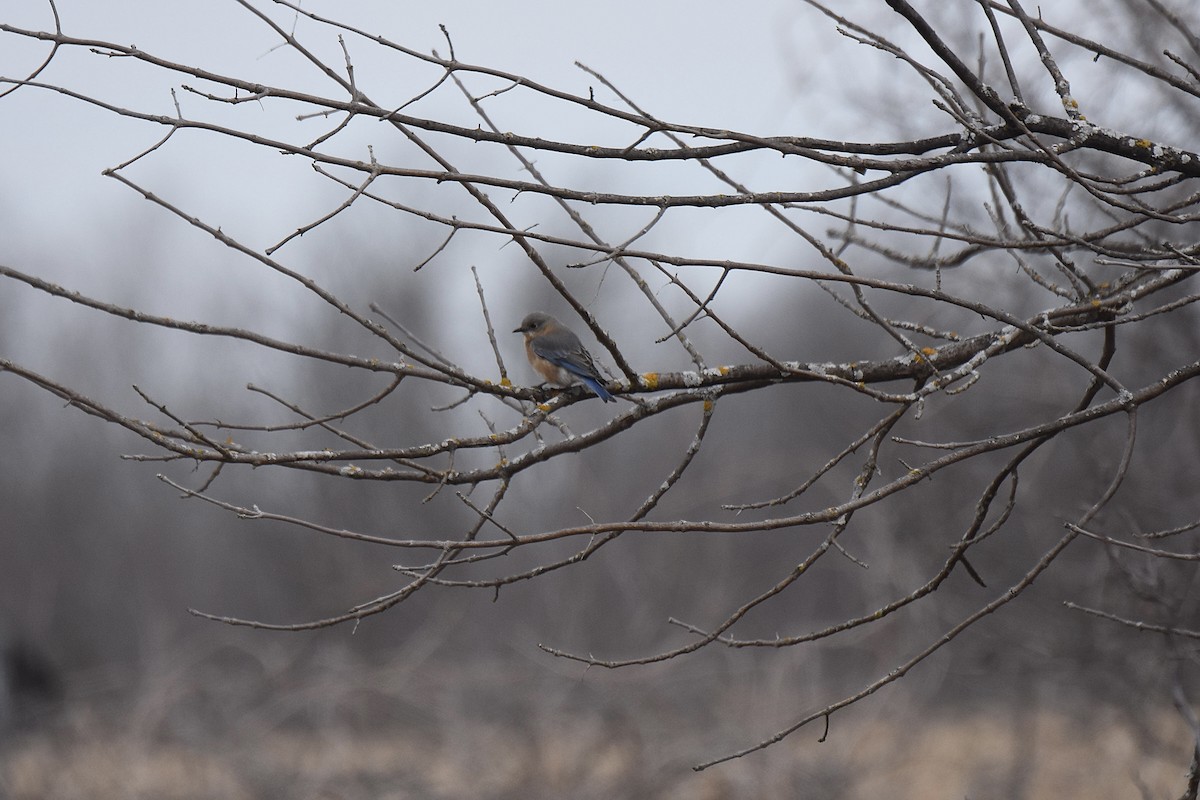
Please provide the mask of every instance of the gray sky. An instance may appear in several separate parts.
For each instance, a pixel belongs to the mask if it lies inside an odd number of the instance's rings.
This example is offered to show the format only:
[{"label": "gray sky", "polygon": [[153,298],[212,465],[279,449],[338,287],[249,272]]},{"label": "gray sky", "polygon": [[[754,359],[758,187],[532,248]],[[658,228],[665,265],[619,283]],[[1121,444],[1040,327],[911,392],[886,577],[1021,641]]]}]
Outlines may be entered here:
[{"label": "gray sky", "polygon": [[[437,25],[446,24],[460,59],[511,71],[568,91],[585,92],[595,81],[572,65],[577,60],[597,69],[658,116],[765,132],[813,131],[811,115],[804,115],[806,79],[798,67],[798,48],[811,47],[813,36],[801,19],[817,21],[815,13],[786,2],[755,3],[735,11],[726,3],[614,3],[584,15],[577,6],[545,1],[497,5],[469,3],[359,3],[349,19],[414,49],[448,51]],[[118,247],[128,228],[144,218],[170,236],[164,215],[100,172],[134,155],[163,134],[161,127],[122,119],[48,92],[26,88],[0,103],[0,151],[5,153],[0,204],[7,228],[2,252],[7,259],[45,258],[45,236],[56,236],[62,257]],[[284,48],[273,49],[278,37],[235,3],[64,2],[58,4],[67,34],[131,44],[149,52],[216,71],[338,96],[338,89]],[[274,194],[267,204],[251,193],[230,192],[213,177],[227,170],[263,169],[265,160],[243,148],[224,149],[215,137],[191,136],[185,146],[166,148],[132,172],[214,209],[216,223],[261,232],[265,238],[286,232],[292,209],[311,210],[296,193],[297,169],[266,172]],[[152,113],[173,114],[170,89],[197,81],[82,51],[64,52],[39,79]],[[428,86],[438,74],[352,37],[348,42],[362,88],[380,102],[401,101]],[[224,108],[179,91],[184,115],[242,122],[253,113],[267,126],[316,133],[329,127],[325,121],[294,122],[295,107]],[[340,68],[343,61],[333,32],[300,22],[298,32],[308,46]],[[41,59],[45,46],[9,47],[7,37],[0,75],[22,75]],[[10,24],[47,29],[51,18],[44,2],[22,2],[5,12]],[[443,89],[416,111],[432,117],[444,106],[458,106],[448,113],[466,122],[472,118],[455,91]],[[308,4],[304,7],[338,16],[346,11],[346,4]],[[389,136],[381,127],[362,141],[384,147]],[[522,119],[527,132],[544,128],[545,120]]]}]

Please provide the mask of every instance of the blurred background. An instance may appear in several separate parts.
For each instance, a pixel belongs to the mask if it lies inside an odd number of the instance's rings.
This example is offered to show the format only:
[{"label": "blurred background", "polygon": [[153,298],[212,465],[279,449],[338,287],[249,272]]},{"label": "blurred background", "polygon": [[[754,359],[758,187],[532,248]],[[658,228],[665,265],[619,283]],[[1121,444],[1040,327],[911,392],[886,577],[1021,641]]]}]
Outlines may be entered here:
[{"label": "blurred background", "polygon": [[[285,624],[329,616],[406,584],[392,567],[413,555],[236,516],[171,489],[156,474],[196,488],[209,474],[188,464],[122,459],[151,451],[136,435],[92,418],[12,374],[0,379],[0,797],[859,797],[1177,796],[1190,755],[1190,734],[1170,695],[1192,666],[1151,635],[1064,609],[1064,599],[1147,616],[1169,596],[1178,626],[1196,629],[1195,572],[1187,562],[1147,564],[1080,541],[1026,595],[885,690],[833,718],[827,741],[808,728],[762,753],[696,774],[691,765],[753,743],[885,674],[1019,578],[1108,483],[1126,431],[1116,419],[1062,437],[1021,471],[1023,501],[1004,533],[974,550],[987,590],[956,572],[931,602],[850,633],[787,650],[707,648],[682,660],[609,672],[550,657],[537,644],[603,657],[634,658],[690,640],[668,617],[708,628],[782,577],[817,544],[823,532],[789,530],[743,537],[627,536],[578,567],[487,592],[435,589],[361,624],[301,633],[255,631],[198,619],[188,609]],[[459,59],[616,103],[575,61],[597,70],[656,117],[761,134],[869,140],[913,137],[949,129],[921,83],[886,56],[838,35],[832,22],[804,3],[615,3],[592,9],[552,3],[303,5],[421,51],[448,54],[444,23]],[[166,130],[49,90],[25,87],[0,101],[0,263],[120,306],[236,327],[358,356],[390,356],[328,306],[101,173],[154,145]],[[249,383],[326,414],[383,388],[386,380],[221,339],[146,327],[4,280],[0,285],[0,355],[135,416],[158,418],[132,386],[188,419],[283,423],[295,418]],[[276,257],[361,310],[373,302],[468,370],[495,377],[470,267],[477,268],[513,382],[530,383],[513,327],[529,309],[568,312],[515,245],[465,232],[420,269],[446,236],[438,227],[375,203],[355,208],[282,246]],[[799,634],[872,610],[928,580],[966,524],[1002,453],[857,516],[850,559],[828,557],[788,595],[745,618],[742,637]],[[656,515],[736,519],[717,507],[783,495],[881,416],[879,404],[824,385],[787,385],[724,400],[698,460]],[[143,186],[260,252],[337,207],[347,193],[304,163],[208,131],[184,130],[126,172]],[[335,88],[240,4],[60,1],[56,5],[66,34],[125,44],[224,74],[335,96]],[[629,515],[676,465],[700,421],[695,410],[664,416],[514,486],[504,521],[525,532]],[[381,536],[444,538],[466,529],[473,516],[449,491],[423,503],[430,489],[262,469],[219,478],[212,494],[230,502]],[[897,351],[811,285],[769,276],[738,276],[720,296],[722,316],[777,356],[806,362],[888,358]],[[214,104],[181,87],[196,80],[73,47],[38,79],[148,114],[199,116],[288,141],[313,140],[336,125],[275,103]],[[1111,532],[1149,531],[1194,520],[1200,448],[1195,387],[1183,386],[1142,415],[1130,478],[1100,522]],[[1063,412],[1077,400],[1089,377],[1043,349],[991,365],[978,389],[938,401],[897,435],[963,440]],[[671,215],[645,238],[645,249],[817,269],[816,254],[761,213],[694,210]],[[1197,109],[1164,104],[1084,53],[1063,52],[1059,61],[1091,119],[1186,147]],[[607,269],[560,270],[640,371],[689,369],[690,360],[653,319],[630,312],[645,301]],[[486,429],[473,408],[430,415],[457,395],[428,385],[397,394],[356,418],[356,432],[386,447]],[[1200,354],[1200,319],[1188,310],[1149,323],[1120,347],[1112,372],[1135,387]],[[576,165],[538,154],[554,183],[615,191],[720,192],[709,175],[678,165]],[[1148,56],[1187,45],[1169,24],[1139,25],[1139,3],[1058,5],[1064,26]],[[513,91],[491,100],[500,130],[616,146],[628,132]],[[383,105],[401,104],[438,80],[437,70],[347,37],[360,89]],[[1033,312],[1048,305],[995,263],[969,262],[946,276],[948,290],[985,297],[1011,292],[1010,309]],[[383,124],[359,120],[331,146],[348,157],[433,167]],[[760,190],[835,183],[835,175],[762,157],[727,164],[739,179]],[[400,203],[466,217],[477,213],[458,186],[398,180],[386,190]],[[546,199],[498,194],[520,224],[572,237],[570,223]],[[968,53],[984,21],[972,1],[927,10]],[[926,56],[885,5],[862,1],[838,9]],[[345,63],[335,31],[270,10],[331,66]],[[450,85],[407,111],[472,127],[479,121]],[[464,171],[495,171],[505,152],[441,138],[437,146]],[[24,77],[48,50],[4,35],[0,76]],[[614,242],[650,221],[645,212],[601,208],[588,217]],[[50,6],[22,0],[5,8],[5,24],[52,31]],[[813,490],[804,509],[843,501],[858,466],[851,463]],[[713,365],[746,360],[713,328],[693,334]],[[987,224],[980,189],[965,177],[954,201]],[[939,328],[988,329],[965,314],[926,320]],[[586,403],[572,410],[581,431],[603,411]],[[556,268],[579,259],[577,251],[545,248]],[[1082,334],[1070,343],[1095,358],[1100,340]],[[330,443],[299,436],[287,445],[312,449]],[[507,86],[499,79],[471,86],[478,95]],[[518,552],[502,572],[534,564]],[[1026,87],[1045,84],[1032,60]],[[940,177],[911,191],[944,192]]]}]

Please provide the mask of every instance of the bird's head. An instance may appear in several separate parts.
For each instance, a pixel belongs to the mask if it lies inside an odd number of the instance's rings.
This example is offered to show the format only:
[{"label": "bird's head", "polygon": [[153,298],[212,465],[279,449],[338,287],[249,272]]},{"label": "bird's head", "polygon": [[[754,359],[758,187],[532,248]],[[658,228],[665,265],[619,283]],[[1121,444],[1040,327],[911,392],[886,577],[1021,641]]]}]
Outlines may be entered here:
[{"label": "bird's head", "polygon": [[519,327],[515,328],[513,332],[521,333],[527,336],[535,336],[554,324],[554,319],[550,316],[541,312],[534,312],[527,315],[522,321]]}]

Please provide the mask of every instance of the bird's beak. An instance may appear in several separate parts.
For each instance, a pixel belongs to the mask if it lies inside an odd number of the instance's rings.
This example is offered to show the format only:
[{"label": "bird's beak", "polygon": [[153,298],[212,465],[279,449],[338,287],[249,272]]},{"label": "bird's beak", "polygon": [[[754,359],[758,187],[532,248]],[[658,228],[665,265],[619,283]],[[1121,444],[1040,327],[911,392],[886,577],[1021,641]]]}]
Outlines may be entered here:
[{"label": "bird's beak", "polygon": [[511,332],[518,333],[522,333],[523,331],[523,327],[519,327],[515,329]]}]

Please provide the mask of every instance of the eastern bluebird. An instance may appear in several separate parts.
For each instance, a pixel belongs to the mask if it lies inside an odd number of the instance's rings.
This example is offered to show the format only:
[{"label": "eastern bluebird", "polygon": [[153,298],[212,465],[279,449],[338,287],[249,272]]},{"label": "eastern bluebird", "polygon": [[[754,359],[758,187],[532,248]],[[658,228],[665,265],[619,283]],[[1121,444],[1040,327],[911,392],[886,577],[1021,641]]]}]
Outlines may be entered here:
[{"label": "eastern bluebird", "polygon": [[547,314],[535,312],[526,316],[519,327],[512,331],[524,334],[526,354],[532,367],[546,382],[565,388],[580,381],[605,402],[614,401],[613,396],[608,392],[593,360],[576,334]]}]

